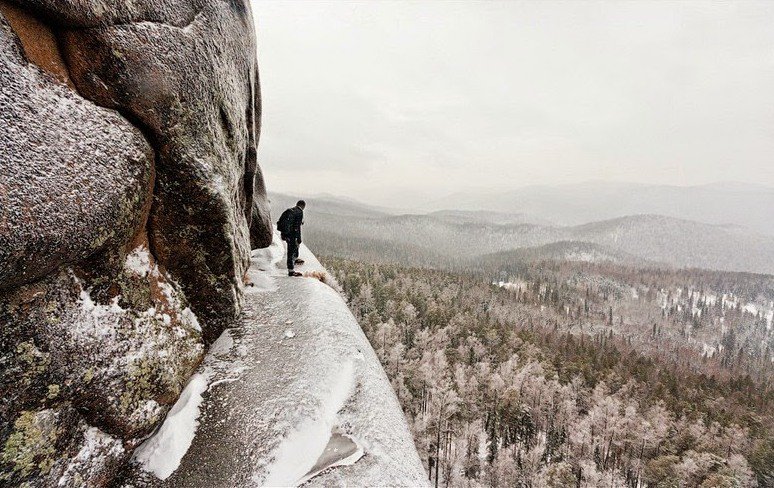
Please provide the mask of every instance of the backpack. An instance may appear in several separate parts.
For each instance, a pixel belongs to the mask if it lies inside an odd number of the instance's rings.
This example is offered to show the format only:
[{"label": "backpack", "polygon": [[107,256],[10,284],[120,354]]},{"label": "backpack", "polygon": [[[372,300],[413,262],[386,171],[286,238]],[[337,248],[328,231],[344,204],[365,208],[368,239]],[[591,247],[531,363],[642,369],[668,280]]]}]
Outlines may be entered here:
[{"label": "backpack", "polygon": [[281,215],[277,223],[277,230],[283,235],[289,234],[291,230],[290,227],[291,223],[291,219],[292,209],[286,209]]}]

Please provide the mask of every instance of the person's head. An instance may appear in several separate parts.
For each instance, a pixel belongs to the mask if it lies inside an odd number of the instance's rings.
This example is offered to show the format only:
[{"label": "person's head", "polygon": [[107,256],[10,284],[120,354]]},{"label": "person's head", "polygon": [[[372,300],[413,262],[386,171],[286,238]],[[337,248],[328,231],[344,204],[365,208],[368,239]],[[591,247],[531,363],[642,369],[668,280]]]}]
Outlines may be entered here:
[{"label": "person's head", "polygon": [[296,205],[300,208],[303,209],[305,208],[305,201],[303,200],[299,200]]}]

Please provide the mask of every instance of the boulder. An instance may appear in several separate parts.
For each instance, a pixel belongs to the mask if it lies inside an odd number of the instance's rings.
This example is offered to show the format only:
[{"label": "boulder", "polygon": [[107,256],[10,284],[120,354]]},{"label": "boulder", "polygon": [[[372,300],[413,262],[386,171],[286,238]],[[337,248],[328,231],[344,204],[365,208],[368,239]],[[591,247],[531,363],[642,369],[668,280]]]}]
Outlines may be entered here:
[{"label": "boulder", "polygon": [[[266,195],[255,155],[261,111],[252,17],[247,1],[202,0],[194,1],[137,1],[109,16],[101,1],[79,2],[77,10],[68,2],[40,2],[48,14],[68,19],[59,29],[64,56],[72,78],[81,94],[101,105],[117,109],[143,131],[157,151],[154,199],[148,228],[151,246],[157,259],[181,285],[203,325],[205,339],[210,343],[239,315],[243,278],[249,264],[250,238],[254,201],[265,210]],[[268,243],[272,235],[261,213],[252,229],[258,243]]]},{"label": "boulder", "polygon": [[17,425],[33,413],[48,409],[56,411],[66,407],[72,413],[70,421],[58,424],[56,439],[74,437],[79,432],[93,427],[120,443],[121,450],[113,449],[118,457],[109,461],[113,475],[137,444],[161,422],[203,357],[204,350],[199,323],[175,284],[141,244],[125,257],[124,267],[111,277],[109,287],[100,292],[98,285],[87,287],[89,276],[82,268],[67,267],[52,275],[0,295],[0,369],[0,483],[43,485],[55,484],[65,471],[50,470],[50,466],[64,467],[76,461],[83,469],[94,470],[101,459],[74,459],[78,452],[66,450],[60,440],[52,440],[45,448],[51,455],[33,466],[17,460],[19,450],[40,451],[37,439],[10,442],[19,435]]},{"label": "boulder", "polygon": [[0,20],[0,160],[0,291],[41,278],[64,264],[79,262],[105,249],[116,248],[129,241],[143,224],[146,216],[143,211],[151,199],[153,151],[139,130],[114,111],[102,108],[82,98],[50,74],[27,62],[22,47],[7,21]]},{"label": "boulder", "polygon": [[[152,199],[154,152],[140,130],[115,111],[98,106],[73,91],[50,31],[22,10],[0,6],[26,38],[23,44],[3,13],[0,18],[0,244],[0,485],[48,486],[61,479],[97,487],[108,482],[130,453],[129,449],[152,431],[176,398],[204,353],[199,324],[178,287],[148,251],[145,227]],[[30,60],[47,61],[45,71]]]},{"label": "boulder", "polygon": [[271,225],[263,180],[256,156],[261,110],[252,18],[247,0],[181,0],[114,2],[99,0],[0,0],[0,486],[108,486],[136,446],[160,424],[202,358],[206,348],[239,313],[251,245],[267,245],[271,239]]}]

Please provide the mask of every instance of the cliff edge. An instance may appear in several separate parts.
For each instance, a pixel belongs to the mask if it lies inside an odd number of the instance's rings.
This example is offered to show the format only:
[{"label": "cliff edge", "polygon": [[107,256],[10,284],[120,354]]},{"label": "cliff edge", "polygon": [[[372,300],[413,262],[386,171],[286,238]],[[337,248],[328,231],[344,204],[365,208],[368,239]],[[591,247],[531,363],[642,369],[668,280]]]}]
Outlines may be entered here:
[{"label": "cliff edge", "polygon": [[326,271],[304,245],[301,250],[305,278],[287,278],[281,242],[277,236],[270,248],[254,251],[249,275],[253,285],[245,295],[245,308],[237,326],[226,330],[214,345],[163,425],[135,451],[134,462],[125,479],[126,485],[160,487],[311,486],[425,486],[425,475],[401,408],[375,353]]}]

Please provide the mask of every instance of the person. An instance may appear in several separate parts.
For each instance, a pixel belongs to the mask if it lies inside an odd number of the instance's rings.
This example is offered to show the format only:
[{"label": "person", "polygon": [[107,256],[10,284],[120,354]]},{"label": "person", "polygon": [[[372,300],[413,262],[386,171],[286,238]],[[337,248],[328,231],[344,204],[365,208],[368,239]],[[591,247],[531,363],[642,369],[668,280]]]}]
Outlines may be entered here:
[{"label": "person", "polygon": [[302,242],[301,235],[301,225],[303,225],[303,211],[305,207],[305,201],[299,200],[295,206],[284,211],[277,223],[277,227],[280,232],[282,240],[287,243],[287,263],[288,275],[292,277],[302,276],[302,274],[294,270],[295,265],[302,265],[305,261],[299,258],[299,247]]}]

